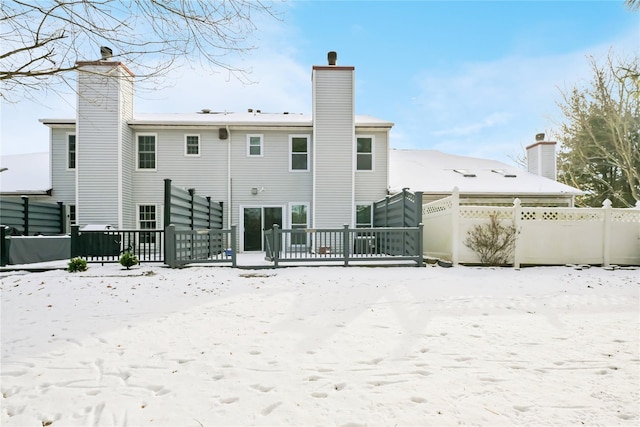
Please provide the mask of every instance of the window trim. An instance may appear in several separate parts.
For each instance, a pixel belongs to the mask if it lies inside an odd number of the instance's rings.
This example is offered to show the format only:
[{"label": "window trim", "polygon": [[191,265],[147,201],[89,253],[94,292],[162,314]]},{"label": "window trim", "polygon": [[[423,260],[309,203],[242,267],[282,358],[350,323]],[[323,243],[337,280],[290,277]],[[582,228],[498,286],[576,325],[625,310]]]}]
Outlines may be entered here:
[{"label": "window trim", "polygon": [[[200,134],[185,134],[184,137],[184,156],[187,157],[200,157],[201,155],[201,138]],[[197,154],[189,153],[188,152],[188,138],[190,137],[197,137],[198,141],[197,142]]]},{"label": "window trim", "polygon": [[[310,140],[310,136],[307,134],[289,134],[289,172],[299,173],[304,172],[309,172],[310,170],[311,159]],[[307,160],[306,165],[306,169],[293,169],[293,138],[305,138],[307,143],[306,144],[306,154]]]},{"label": "window trim", "polygon": [[[77,168],[78,153],[77,136],[75,132],[67,132],[66,135],[66,169],[69,170],[76,170]],[[73,168],[69,166],[70,160],[70,154],[69,143],[70,143],[69,139],[72,135],[74,138],[74,145],[75,143],[74,152],[74,166]]]},{"label": "window trim", "polygon": [[[160,215],[161,217],[162,210],[160,205],[156,203],[146,203],[136,203],[136,229],[141,231],[148,230],[159,230],[159,224],[162,224]],[[155,221],[156,225],[155,228],[141,228],[140,209],[144,206],[153,206],[155,213]],[[146,242],[142,243],[136,238],[136,244],[151,245],[156,245],[158,241],[154,242]]]},{"label": "window trim", "polygon": [[[366,135],[355,135],[355,172],[363,172],[368,173],[375,172],[375,135]],[[358,139],[371,139],[371,154],[370,152],[371,160],[371,169],[358,169],[358,156],[360,153],[358,152],[357,145]],[[365,154],[370,154],[368,153],[362,153]]]},{"label": "window trim", "polygon": [[[264,135],[262,134],[247,134],[246,139],[246,156],[249,157],[264,157]],[[251,146],[251,138],[253,137],[258,137],[260,140],[260,154],[256,155],[257,154],[251,154],[250,150]]]},{"label": "window trim", "polygon": [[[135,134],[135,166],[136,164],[135,170],[142,172],[147,172],[157,171],[158,161],[158,133],[141,132]],[[154,168],[140,168],[139,147],[139,136],[153,136],[155,141],[154,152]]]},{"label": "window trim", "polygon": [[[288,224],[290,229],[293,229],[294,224],[293,223],[293,206],[304,206],[306,210],[306,218],[305,229],[309,228],[310,214],[311,213],[310,208],[310,203],[306,202],[289,202],[287,207],[288,213]],[[309,236],[307,234],[306,243],[294,243],[290,242],[291,247],[305,247],[310,245]],[[300,223],[295,225],[301,225]]]}]

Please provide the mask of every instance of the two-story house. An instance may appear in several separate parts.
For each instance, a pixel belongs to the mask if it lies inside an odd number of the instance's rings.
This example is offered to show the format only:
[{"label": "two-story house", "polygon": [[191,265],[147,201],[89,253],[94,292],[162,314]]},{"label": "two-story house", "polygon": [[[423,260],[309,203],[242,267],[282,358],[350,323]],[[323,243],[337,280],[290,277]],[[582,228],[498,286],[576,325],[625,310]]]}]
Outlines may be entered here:
[{"label": "two-story house", "polygon": [[122,228],[162,228],[164,178],[170,178],[175,186],[196,189],[197,193],[224,203],[225,225],[238,224],[240,237],[240,251],[263,251],[263,232],[274,224],[287,228],[328,228],[371,224],[372,203],[387,195],[389,132],[394,124],[373,117],[356,115],[354,101],[354,66],[336,66],[334,52],[329,53],[329,65],[312,66],[312,114],[270,113],[250,109],[241,113],[216,112],[207,110],[183,114],[140,114],[134,110],[134,74],[123,64],[106,57],[99,61],[81,62],[77,86],[77,116],[72,119],[41,119],[50,130],[52,198],[70,205],[72,221],[82,226],[89,224],[109,224]]}]

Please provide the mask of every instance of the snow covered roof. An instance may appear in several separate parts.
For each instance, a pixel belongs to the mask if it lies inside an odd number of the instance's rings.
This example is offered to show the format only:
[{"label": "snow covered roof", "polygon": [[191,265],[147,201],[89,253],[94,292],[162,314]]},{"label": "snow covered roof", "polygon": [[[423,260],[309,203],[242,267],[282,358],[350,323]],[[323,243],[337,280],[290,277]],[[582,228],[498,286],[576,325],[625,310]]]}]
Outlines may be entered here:
[{"label": "snow covered roof", "polygon": [[8,168],[0,173],[0,193],[4,194],[9,193],[15,193],[16,195],[45,194],[51,190],[49,152],[41,152],[37,153],[32,153],[0,156],[0,168]]},{"label": "snow covered roof", "polygon": [[[287,126],[312,126],[313,120],[311,115],[300,113],[274,113],[253,111],[240,113],[229,112],[187,113],[161,113],[157,114],[141,113],[136,113],[134,119],[129,121],[129,125],[134,126],[152,125],[157,126],[223,126],[227,125],[244,126],[276,126],[280,127]],[[366,115],[355,115],[355,127],[368,127],[391,128],[393,123]],[[40,121],[47,125],[75,125],[75,119],[41,119]]]},{"label": "snow covered roof", "polygon": [[407,187],[412,191],[420,191],[431,194],[451,194],[453,187],[458,187],[461,194],[494,195],[579,195],[584,193],[573,187],[528,172],[499,161],[448,154],[434,150],[407,150],[391,149],[389,153],[389,184],[391,192],[397,192]]}]

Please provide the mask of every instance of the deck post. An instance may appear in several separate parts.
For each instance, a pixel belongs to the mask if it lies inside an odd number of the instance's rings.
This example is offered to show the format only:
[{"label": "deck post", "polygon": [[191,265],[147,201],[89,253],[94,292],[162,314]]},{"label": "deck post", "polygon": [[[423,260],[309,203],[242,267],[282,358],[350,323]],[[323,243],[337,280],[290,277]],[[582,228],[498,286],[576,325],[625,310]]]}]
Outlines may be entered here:
[{"label": "deck post", "polygon": [[274,267],[278,268],[279,254],[279,239],[281,231],[280,232],[278,224],[273,224],[272,230],[273,242],[273,257]]},{"label": "deck post", "polygon": [[343,246],[344,262],[344,266],[347,267],[348,265],[350,252],[349,243],[349,225],[344,223],[343,228]]},{"label": "deck post", "polygon": [[175,268],[179,265],[177,263],[176,248],[176,244],[175,225],[171,224],[165,227],[165,263],[171,268]]},{"label": "deck post", "polygon": [[231,238],[232,260],[232,266],[233,268],[237,267],[237,250],[238,248],[236,235],[237,229],[237,225],[231,225]]},{"label": "deck post", "polygon": [[424,226],[422,222],[421,221],[418,225],[418,266],[420,267],[424,265],[423,243],[423,230]]}]

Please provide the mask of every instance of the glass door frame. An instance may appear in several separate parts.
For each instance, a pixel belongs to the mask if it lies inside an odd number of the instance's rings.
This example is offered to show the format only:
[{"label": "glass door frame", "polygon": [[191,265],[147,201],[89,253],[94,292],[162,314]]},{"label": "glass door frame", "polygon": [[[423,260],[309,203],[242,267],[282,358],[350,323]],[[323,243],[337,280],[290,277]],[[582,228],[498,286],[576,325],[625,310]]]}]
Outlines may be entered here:
[{"label": "glass door frame", "polygon": [[239,206],[239,221],[240,225],[239,234],[239,252],[245,252],[245,234],[244,213],[245,209],[261,209],[261,236],[262,248],[258,251],[253,250],[248,252],[254,253],[263,252],[265,251],[264,245],[265,237],[264,233],[265,229],[271,229],[272,223],[267,228],[264,222],[265,222],[265,208],[278,208],[281,210],[282,228],[286,227],[288,221],[287,212],[287,204],[266,204],[262,205],[243,205]]}]

